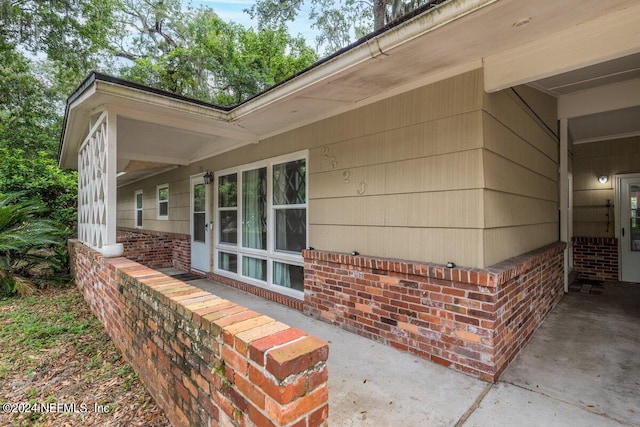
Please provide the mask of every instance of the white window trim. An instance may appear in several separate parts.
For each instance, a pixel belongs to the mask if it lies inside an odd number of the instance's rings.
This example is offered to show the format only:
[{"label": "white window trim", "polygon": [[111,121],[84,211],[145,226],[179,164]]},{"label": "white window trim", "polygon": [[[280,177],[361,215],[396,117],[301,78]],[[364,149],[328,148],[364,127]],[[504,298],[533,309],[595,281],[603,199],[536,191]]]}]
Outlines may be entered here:
[{"label": "white window trim", "polygon": [[[158,220],[168,220],[169,218],[169,202],[170,198],[169,189],[169,184],[164,184],[156,186],[156,208],[157,216],[156,216]],[[159,198],[159,190],[165,188],[167,188],[167,201],[166,199],[167,206],[167,215],[165,216],[160,215],[160,204],[161,202]],[[163,203],[166,201],[162,201]]]},{"label": "white window trim", "polygon": [[[218,177],[237,173],[238,198],[237,203],[237,219],[238,223],[237,246],[219,242],[219,231],[217,225],[214,231],[214,273],[237,280],[262,288],[299,299],[304,299],[304,292],[278,285],[273,283],[273,261],[304,267],[304,260],[302,255],[275,250],[275,209],[273,203],[273,165],[299,160],[305,160],[306,167],[305,186],[306,204],[285,205],[289,208],[306,208],[306,241],[309,242],[309,163],[308,150],[304,150],[293,153],[218,171],[215,172],[214,187],[214,206],[216,218],[221,210],[218,206]],[[268,226],[267,237],[267,250],[262,250],[242,247],[242,198],[241,194],[242,182],[242,172],[263,167],[267,168],[267,222]],[[243,256],[265,259],[267,260],[267,278],[266,282],[242,275]],[[238,271],[235,273],[219,268],[218,252],[224,252],[236,255]]]},{"label": "white window trim", "polygon": [[[143,190],[136,190],[134,193],[134,228],[138,228],[142,230],[144,222],[144,218],[141,218],[142,224],[138,225],[137,221],[138,217],[138,211],[144,212],[144,201]],[[142,207],[138,208],[137,203],[137,197],[138,195],[142,195]]]}]

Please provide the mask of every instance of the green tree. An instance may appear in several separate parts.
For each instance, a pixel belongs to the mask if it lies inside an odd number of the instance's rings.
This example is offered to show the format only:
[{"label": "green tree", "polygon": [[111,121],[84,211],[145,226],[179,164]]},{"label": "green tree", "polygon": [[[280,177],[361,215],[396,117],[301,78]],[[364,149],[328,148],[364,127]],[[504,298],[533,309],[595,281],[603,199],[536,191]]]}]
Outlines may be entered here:
[{"label": "green tree", "polygon": [[268,28],[257,31],[237,24],[224,22],[209,8],[181,11],[169,2],[162,2],[157,9],[147,7],[128,14],[136,23],[130,22],[128,26],[135,26],[138,30],[138,35],[126,44],[122,42],[116,51],[118,56],[132,61],[131,65],[123,67],[120,71],[122,76],[158,88],[222,105],[236,104],[291,76],[315,62],[317,57],[314,51],[306,45],[302,37],[291,37],[284,27]]},{"label": "green tree", "polygon": [[47,77],[53,86],[63,84],[62,89],[68,91],[72,88],[67,85],[72,82],[77,83],[80,77],[106,59],[105,50],[108,46],[108,36],[114,31],[123,29],[115,25],[115,9],[120,0],[1,0],[0,5],[0,39],[7,43],[18,47],[32,56],[47,60],[58,65],[48,70],[56,73]]},{"label": "green tree", "polygon": [[260,28],[281,26],[287,22],[295,20],[306,2],[310,7],[309,17],[313,23],[312,27],[320,30],[316,40],[318,47],[324,46],[325,54],[330,54],[346,46],[355,40],[373,31],[381,30],[386,25],[417,8],[424,5],[441,3],[445,0],[307,0],[258,0],[247,11],[253,19],[257,19]]},{"label": "green tree", "polygon": [[0,119],[0,194],[4,193],[21,192],[26,198],[40,200],[50,211],[52,217],[70,228],[74,222],[77,186],[75,172],[60,170],[57,166],[57,149],[62,120],[56,102],[57,96],[39,79],[33,74],[30,62],[13,46],[0,41]]},{"label": "green tree", "polygon": [[57,148],[57,143],[55,135],[60,130],[60,117],[56,107],[57,96],[40,80],[33,74],[32,65],[14,46],[0,38],[0,147],[19,148],[28,156],[37,156],[38,151],[44,150],[54,155]]}]

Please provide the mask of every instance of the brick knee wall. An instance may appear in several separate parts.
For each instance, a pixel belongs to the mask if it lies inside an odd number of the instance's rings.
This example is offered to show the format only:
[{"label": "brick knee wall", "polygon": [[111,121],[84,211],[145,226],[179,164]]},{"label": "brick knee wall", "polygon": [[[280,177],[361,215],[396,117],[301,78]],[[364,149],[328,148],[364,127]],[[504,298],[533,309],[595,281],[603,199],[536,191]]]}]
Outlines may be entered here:
[{"label": "brick knee wall", "polygon": [[173,267],[182,270],[187,271],[191,271],[191,247],[190,245],[191,241],[189,235],[180,235],[179,234],[180,238],[175,237],[173,240],[172,253],[172,263]]},{"label": "brick knee wall", "polygon": [[573,267],[580,278],[609,281],[617,281],[619,276],[619,264],[618,239],[612,238],[572,237],[573,249]]},{"label": "brick knee wall", "polygon": [[174,426],[215,425],[270,426],[325,426],[328,418],[328,376],[327,367],[328,347],[326,343],[299,330],[179,281],[125,258],[108,258],[76,241],[69,241],[72,268],[77,282],[92,310],[99,318],[116,346],[138,374],[148,390]]},{"label": "brick knee wall", "polygon": [[186,271],[190,271],[190,236],[185,234],[161,232],[151,230],[137,229],[118,227],[117,234],[117,242],[123,244],[124,248],[124,257],[152,268],[175,267]]},{"label": "brick knee wall", "polygon": [[459,268],[450,269],[438,264],[426,264],[310,250],[303,251],[305,262],[305,313],[353,332],[491,382],[496,381],[503,370],[528,340],[563,294],[563,252],[565,245],[558,243],[509,260],[487,269]]}]

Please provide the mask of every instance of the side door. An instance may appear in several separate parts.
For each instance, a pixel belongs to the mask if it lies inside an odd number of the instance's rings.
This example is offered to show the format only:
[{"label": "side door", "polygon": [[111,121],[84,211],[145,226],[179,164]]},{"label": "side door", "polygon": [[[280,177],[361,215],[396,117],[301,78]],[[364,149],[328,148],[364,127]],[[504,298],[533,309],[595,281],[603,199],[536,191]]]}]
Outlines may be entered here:
[{"label": "side door", "polygon": [[191,177],[191,202],[190,206],[191,214],[191,265],[192,269],[204,272],[209,272],[210,268],[210,244],[209,221],[209,191],[208,187],[204,182],[203,176]]},{"label": "side door", "polygon": [[620,181],[621,186],[620,191],[620,216],[619,220],[620,228],[620,264],[621,280],[629,282],[640,282],[640,211],[639,207],[640,199],[640,178],[622,178]]}]

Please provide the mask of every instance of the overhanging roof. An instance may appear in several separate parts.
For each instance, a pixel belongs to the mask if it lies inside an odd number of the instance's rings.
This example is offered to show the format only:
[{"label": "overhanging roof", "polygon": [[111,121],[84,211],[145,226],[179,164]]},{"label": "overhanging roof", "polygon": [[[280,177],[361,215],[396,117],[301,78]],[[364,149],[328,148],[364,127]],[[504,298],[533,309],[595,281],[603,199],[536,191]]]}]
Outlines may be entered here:
[{"label": "overhanging roof", "polygon": [[[485,68],[485,86],[490,90],[517,84],[537,82],[537,86],[554,94],[551,77],[562,73],[569,79],[561,83],[565,89],[579,78],[578,71],[588,66],[637,54],[640,50],[639,35],[617,41],[630,28],[640,28],[640,5],[634,0],[537,0],[450,0],[444,4],[411,18],[381,33],[375,34],[324,60],[297,76],[235,107],[222,108],[95,73],[78,89],[67,105],[60,154],[60,166],[67,168],[76,168],[76,152],[89,127],[92,115],[105,106],[112,108],[118,115],[118,147],[121,171],[133,160],[139,169],[143,163],[168,166],[186,164],[251,143],[318,120],[472,69]],[[525,48],[536,46],[535,56],[544,57],[544,49],[535,44],[544,39],[563,41],[562,49],[573,49],[586,28],[597,27],[600,23],[616,36],[607,40],[607,31],[598,35],[610,42],[605,53],[595,48],[586,62],[581,56],[566,58],[559,64],[551,58],[527,74],[531,67],[518,67],[518,63],[530,59]],[[547,46],[549,54],[562,55],[563,51]],[[616,24],[615,16],[624,16],[623,22]],[[505,55],[505,52],[520,52],[520,55]]]}]

